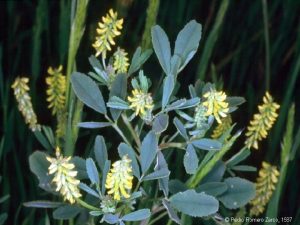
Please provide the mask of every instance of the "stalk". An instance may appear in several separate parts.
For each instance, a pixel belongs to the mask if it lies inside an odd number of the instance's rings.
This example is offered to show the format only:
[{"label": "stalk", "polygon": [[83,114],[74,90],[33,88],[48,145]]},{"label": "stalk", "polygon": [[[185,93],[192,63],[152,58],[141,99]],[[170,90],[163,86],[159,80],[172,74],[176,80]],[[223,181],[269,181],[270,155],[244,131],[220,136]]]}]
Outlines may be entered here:
[{"label": "stalk", "polygon": [[197,171],[187,182],[187,186],[190,188],[195,188],[201,181],[212,169],[215,165],[225,154],[231,147],[240,134],[240,132],[239,132],[233,136],[229,141],[225,143],[221,149],[214,155],[210,161],[206,163],[203,167],[199,167]]},{"label": "stalk", "polygon": [[151,27],[155,25],[156,23],[157,16],[159,9],[160,0],[149,0],[149,4],[147,9],[147,13],[146,22],[142,39],[142,49],[146,49],[151,48]]},{"label": "stalk", "polygon": [[221,4],[217,14],[215,22],[213,27],[211,31],[208,36],[207,40],[206,40],[202,55],[200,59],[200,62],[197,69],[198,78],[201,80],[204,80],[206,71],[208,66],[208,63],[210,59],[215,45],[218,39],[218,35],[221,29],[222,22],[224,21],[224,17],[227,11],[229,3],[229,0],[223,0],[225,1],[221,1]]},{"label": "stalk", "polygon": [[141,146],[141,142],[136,132],[129,121],[126,115],[124,114],[120,115],[122,116],[123,121],[129,130],[135,141],[138,147],[138,150],[140,150]]},{"label": "stalk", "polygon": [[69,41],[68,60],[67,64],[66,81],[66,107],[68,114],[68,118],[66,126],[67,131],[65,135],[65,155],[73,155],[76,139],[77,139],[78,131],[77,123],[80,121],[82,108],[83,106],[76,98],[74,93],[70,87],[70,80],[71,74],[74,70],[75,66],[75,59],[78,48],[85,29],[84,27],[87,7],[89,0],[77,0],[79,1],[74,0],[72,3],[72,20],[71,29]]},{"label": "stalk", "polygon": [[[279,180],[276,186],[276,189],[268,205],[268,206],[266,214],[269,218],[275,217],[274,218],[278,215],[278,209],[282,192],[286,183],[286,176],[288,169],[289,162],[291,161],[291,153],[293,142],[294,119],[295,117],[295,106],[296,105],[292,104],[288,113],[288,118],[287,122],[286,131],[283,139],[281,155],[281,164],[280,175]],[[276,224],[274,221],[273,223],[269,223],[274,225]]]},{"label": "stalk", "polygon": [[268,21],[268,9],[266,0],[262,0],[263,15],[264,25],[264,30],[265,48],[265,66],[266,84],[266,90],[269,90],[270,86],[270,47],[269,38]]}]

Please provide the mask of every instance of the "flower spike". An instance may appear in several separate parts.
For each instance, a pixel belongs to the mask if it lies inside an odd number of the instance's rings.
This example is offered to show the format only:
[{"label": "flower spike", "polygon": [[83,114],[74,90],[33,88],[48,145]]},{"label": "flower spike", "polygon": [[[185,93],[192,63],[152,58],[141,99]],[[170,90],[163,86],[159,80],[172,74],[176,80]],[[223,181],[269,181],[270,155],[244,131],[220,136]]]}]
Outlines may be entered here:
[{"label": "flower spike", "polygon": [[92,46],[95,48],[96,52],[95,56],[99,56],[101,53],[104,60],[106,57],[107,51],[111,51],[111,45],[115,45],[114,39],[115,37],[120,35],[121,34],[120,30],[122,29],[123,19],[117,19],[117,13],[116,13],[111,9],[110,8],[108,15],[107,13],[106,17],[102,17],[102,22],[98,23],[99,28],[96,29],[98,35],[95,42]]},{"label": "flower spike", "polygon": [[257,216],[264,212],[265,207],[269,201],[275,188],[276,183],[278,182],[279,172],[275,166],[273,166],[266,162],[262,162],[262,167],[259,172],[259,177],[257,178],[256,187],[256,195],[254,199],[250,203],[252,206],[250,210],[250,215],[253,216]]},{"label": "flower spike", "polygon": [[253,147],[254,149],[258,149],[258,141],[262,140],[262,139],[267,137],[268,132],[272,127],[278,116],[277,110],[279,109],[280,105],[279,105],[275,102],[274,102],[272,97],[267,91],[265,95],[263,98],[263,104],[258,106],[259,113],[255,114],[253,119],[248,127],[248,130],[246,134],[247,138],[245,145],[249,148]]},{"label": "flower spike", "polygon": [[64,200],[68,200],[71,204],[75,203],[76,199],[81,197],[82,196],[79,191],[78,186],[80,182],[76,177],[78,172],[74,170],[75,166],[73,163],[70,163],[71,157],[63,157],[61,154],[59,147],[57,147],[56,150],[56,158],[48,157],[47,156],[47,160],[51,163],[48,169],[49,174],[54,174],[54,177],[52,181],[56,184],[56,191],[61,193],[60,194],[64,197]]},{"label": "flower spike", "polygon": [[205,93],[203,96],[206,100],[203,104],[207,109],[206,116],[213,115],[217,121],[218,123],[222,123],[220,116],[224,118],[225,116],[226,118],[228,111],[229,113],[229,105],[226,101],[227,96],[226,96],[225,92],[219,91],[219,92],[212,88],[211,89],[211,90]]},{"label": "flower spike", "polygon": [[17,77],[11,87],[13,88],[15,97],[18,103],[18,108],[19,110],[22,114],[25,119],[25,123],[28,124],[30,128],[33,132],[37,130],[40,130],[40,126],[37,122],[37,117],[33,109],[32,103],[31,102],[31,98],[28,92],[30,90],[28,85],[29,79],[30,78],[24,77]]},{"label": "flower spike", "polygon": [[133,181],[132,170],[131,161],[128,157],[127,155],[126,155],[121,158],[123,159],[117,161],[113,164],[111,169],[107,176],[106,181],[105,187],[108,189],[108,193],[109,195],[113,195],[113,199],[119,201],[121,198],[122,195],[125,199],[130,197],[129,191],[130,192],[132,188],[132,179]]}]

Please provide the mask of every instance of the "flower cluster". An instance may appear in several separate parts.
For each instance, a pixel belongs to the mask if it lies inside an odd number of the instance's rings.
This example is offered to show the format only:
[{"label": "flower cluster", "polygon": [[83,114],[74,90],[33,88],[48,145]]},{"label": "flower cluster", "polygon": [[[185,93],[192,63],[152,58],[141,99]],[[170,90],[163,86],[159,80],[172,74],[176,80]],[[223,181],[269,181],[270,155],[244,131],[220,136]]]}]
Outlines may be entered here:
[{"label": "flower cluster", "polygon": [[232,123],[232,120],[230,115],[229,115],[226,117],[221,119],[221,122],[223,123],[219,123],[213,131],[212,135],[210,136],[214,139],[217,139],[218,138],[231,127]]},{"label": "flower cluster", "polygon": [[78,172],[74,170],[75,166],[73,163],[70,163],[71,157],[63,157],[60,152],[60,150],[57,146],[56,151],[56,158],[47,157],[47,160],[51,163],[48,169],[49,174],[54,174],[54,177],[52,181],[56,184],[56,191],[61,193],[61,194],[64,198],[64,200],[68,200],[71,204],[75,203],[76,199],[81,197],[82,196],[79,191],[78,186],[80,182],[76,177]]},{"label": "flower cluster", "polygon": [[132,92],[132,96],[128,96],[128,101],[131,102],[130,108],[134,110],[136,115],[140,115],[142,117],[146,115],[147,111],[151,111],[152,110],[154,106],[152,97],[150,93],[146,93],[143,91],[139,89],[133,89]]},{"label": "flower cluster", "polygon": [[266,162],[264,162],[263,161],[261,170],[259,172],[259,177],[257,178],[256,187],[256,194],[255,198],[250,202],[252,206],[250,210],[250,215],[258,216],[260,214],[264,212],[264,209],[271,197],[274,190],[275,190],[275,186],[278,181],[279,172],[275,166],[273,166]]},{"label": "flower cluster", "polygon": [[194,119],[194,120],[196,124],[196,128],[201,129],[205,126],[206,126],[207,122],[207,118],[206,113],[207,109],[201,104],[200,104],[195,108]]},{"label": "flower cluster", "polygon": [[28,92],[29,92],[29,88],[28,84],[29,80],[27,77],[17,77],[11,87],[13,88],[15,97],[18,103],[18,108],[22,114],[25,119],[26,124],[29,124],[29,126],[32,131],[40,130],[40,126],[37,122],[37,118],[35,113],[31,102],[31,98]]},{"label": "flower cluster", "polygon": [[207,100],[203,102],[203,107],[204,105],[207,109],[206,116],[212,115],[214,116],[218,123],[222,123],[220,116],[224,118],[225,116],[226,118],[228,111],[229,113],[229,105],[226,101],[226,95],[224,92],[220,91],[219,92],[212,88],[202,96]]},{"label": "flower cluster", "polygon": [[98,36],[96,36],[96,40],[93,46],[95,48],[96,52],[96,56],[100,56],[100,53],[105,60],[107,52],[111,50],[111,45],[115,45],[115,43],[113,39],[121,34],[120,30],[122,29],[123,19],[117,19],[117,13],[116,13],[111,9],[110,9],[108,15],[107,13],[106,17],[102,17],[102,24],[100,21],[98,24],[99,28],[96,29]]},{"label": "flower cluster", "polygon": [[47,96],[47,100],[49,103],[48,108],[52,108],[52,114],[55,115],[63,110],[65,106],[65,100],[66,82],[66,78],[62,73],[63,66],[62,68],[61,64],[58,68],[55,68],[49,67],[47,73],[48,71],[49,76],[46,78],[46,82],[48,86],[48,88],[46,92],[48,97]]},{"label": "flower cluster", "polygon": [[114,213],[116,210],[115,201],[110,198],[110,196],[105,196],[102,200],[100,206],[100,207],[104,214],[105,213]]},{"label": "flower cluster", "polygon": [[248,130],[246,134],[247,138],[245,145],[249,148],[254,147],[252,148],[258,149],[258,141],[262,140],[262,139],[267,137],[268,132],[272,127],[278,116],[277,111],[278,110],[280,106],[275,102],[274,102],[272,97],[267,91],[265,95],[263,98],[263,104],[259,106],[258,107],[259,113],[255,114],[253,119],[248,127]]},{"label": "flower cluster", "polygon": [[116,73],[126,73],[128,69],[129,64],[128,62],[129,60],[127,56],[129,54],[122,49],[118,47],[117,51],[115,52],[113,56],[114,56],[114,60],[113,67]]},{"label": "flower cluster", "polygon": [[126,155],[124,156],[123,156],[121,160],[119,160],[114,163],[113,164],[111,169],[107,176],[106,181],[105,187],[108,189],[108,193],[109,195],[113,195],[113,199],[119,201],[122,195],[125,199],[130,197],[129,191],[130,192],[132,188],[132,179],[133,181],[132,170],[131,161]]}]

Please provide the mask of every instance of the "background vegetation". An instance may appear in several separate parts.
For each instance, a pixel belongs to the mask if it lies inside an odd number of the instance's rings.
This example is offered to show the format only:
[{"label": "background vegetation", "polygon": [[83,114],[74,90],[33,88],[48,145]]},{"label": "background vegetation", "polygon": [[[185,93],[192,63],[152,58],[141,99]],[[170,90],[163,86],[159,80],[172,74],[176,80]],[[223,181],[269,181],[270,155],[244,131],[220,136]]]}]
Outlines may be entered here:
[{"label": "background vegetation", "polygon": [[[300,2],[296,0],[249,1],[225,0],[220,1],[188,0],[150,0],[152,7],[147,14],[148,0],[90,0],[88,8],[85,32],[77,56],[77,69],[87,73],[90,69],[87,58],[94,53],[91,44],[94,40],[96,26],[101,17],[113,6],[125,20],[123,33],[118,42],[131,56],[138,45],[150,47],[147,33],[152,24],[156,23],[164,28],[172,42],[181,28],[191,19],[195,19],[203,25],[203,33],[198,52],[178,80],[185,86],[199,78],[218,83],[230,95],[244,96],[247,101],[240,109],[239,117],[232,118],[242,127],[246,127],[262,98],[264,91],[269,90],[277,102],[281,104],[280,116],[267,141],[263,142],[261,150],[253,152],[249,161],[259,167],[263,159],[275,165],[280,165],[281,144],[286,128],[287,116],[291,103],[295,102],[295,111],[294,132],[287,132],[294,157],[285,167],[286,173],[285,181],[282,181],[278,216],[293,216],[293,224],[298,224],[300,220],[300,185],[297,179],[300,175],[299,171],[299,147],[300,133],[298,128],[300,107],[300,79]],[[18,110],[10,87],[14,78],[20,75],[30,76],[31,82],[31,90],[34,106],[41,124],[53,124],[46,102],[46,89],[45,78],[48,66],[66,65],[67,59],[71,12],[71,0],[51,1],[40,0],[32,1],[14,1],[0,1],[0,122],[0,174],[2,178],[0,189],[0,212],[8,212],[8,224],[45,224],[45,211],[23,208],[23,202],[41,198],[45,192],[38,188],[36,179],[29,170],[28,157],[34,150],[43,149],[24,123]],[[145,66],[145,72],[154,80],[159,80],[162,73],[153,55]],[[80,139],[75,154],[86,155],[91,142]],[[182,168],[173,166],[172,172],[181,173]],[[255,181],[256,173],[249,173],[249,179]],[[80,137],[88,134],[81,132]]]}]

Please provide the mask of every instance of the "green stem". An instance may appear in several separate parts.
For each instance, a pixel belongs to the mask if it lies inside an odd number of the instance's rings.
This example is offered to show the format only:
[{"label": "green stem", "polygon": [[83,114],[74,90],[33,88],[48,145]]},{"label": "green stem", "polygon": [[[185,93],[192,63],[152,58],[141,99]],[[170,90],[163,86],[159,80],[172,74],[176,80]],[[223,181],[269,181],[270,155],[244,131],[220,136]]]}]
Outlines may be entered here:
[{"label": "green stem", "polygon": [[169,138],[168,142],[172,142],[177,136],[179,133],[177,130],[171,138],[170,136],[170,140]]},{"label": "green stem", "polygon": [[90,210],[96,211],[94,210],[99,211],[99,208],[97,208],[93,206],[78,198],[77,200],[76,198],[77,203],[78,203],[82,206]]},{"label": "green stem", "polygon": [[167,143],[163,143],[159,145],[159,147],[161,150],[169,148],[172,148],[185,149],[185,145],[186,145],[185,143],[175,142],[171,142]]},{"label": "green stem", "polygon": [[215,21],[214,25],[207,38],[206,43],[203,50],[197,70],[198,77],[200,80],[204,80],[206,71],[208,66],[208,63],[210,59],[216,42],[217,42],[218,38],[220,29],[221,31],[221,26],[224,20],[224,17],[227,11],[230,0],[222,0]]},{"label": "green stem", "polygon": [[146,20],[145,27],[142,39],[142,49],[146,49],[151,48],[151,27],[152,27],[156,24],[156,20],[159,9],[160,0],[148,0],[149,4],[147,10],[147,15]]},{"label": "green stem", "polygon": [[228,142],[224,144],[222,148],[216,153],[215,154],[210,161],[207,162],[203,167],[199,167],[197,171],[187,182],[187,186],[190,188],[195,188],[201,181],[212,169],[215,165],[225,154],[230,149],[232,145],[240,134],[239,132],[238,134],[234,135]]},{"label": "green stem", "polygon": [[[66,110],[68,113],[68,118],[66,122],[65,147],[65,155],[73,155],[78,132],[77,123],[80,121],[82,108],[82,104],[77,101],[74,93],[70,87],[70,82],[71,74],[74,70],[75,66],[75,60],[78,49],[82,36],[84,32],[84,26],[86,14],[87,7],[89,0],[80,0],[72,2],[72,8],[74,9],[76,3],[76,11],[72,21],[69,42],[68,59],[67,63],[66,80]],[[75,111],[72,110],[75,109]]]},{"label": "green stem", "polygon": [[166,211],[162,213],[154,219],[147,224],[150,225],[151,225],[163,218],[163,217],[167,215],[167,211]]},{"label": "green stem", "polygon": [[170,219],[169,218],[167,225],[171,225],[173,221]]},{"label": "green stem", "polygon": [[264,30],[265,48],[265,60],[266,68],[265,66],[266,82],[266,90],[269,90],[270,86],[270,47],[269,38],[268,21],[268,11],[267,2],[266,0],[262,0],[263,15],[264,25]]},{"label": "green stem", "polygon": [[126,143],[127,145],[131,146],[131,144],[126,137],[122,131],[121,129],[120,131],[120,129],[116,123],[115,122],[112,126],[122,138]]},{"label": "green stem", "polygon": [[123,120],[123,121],[129,130],[135,141],[138,147],[138,150],[140,150],[141,146],[141,142],[137,134],[137,133],[133,128],[131,124],[128,119],[128,117],[124,114],[121,115],[121,116]]},{"label": "green stem", "polygon": [[68,222],[69,225],[74,225],[74,219],[69,219]]}]

